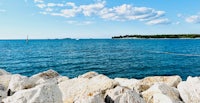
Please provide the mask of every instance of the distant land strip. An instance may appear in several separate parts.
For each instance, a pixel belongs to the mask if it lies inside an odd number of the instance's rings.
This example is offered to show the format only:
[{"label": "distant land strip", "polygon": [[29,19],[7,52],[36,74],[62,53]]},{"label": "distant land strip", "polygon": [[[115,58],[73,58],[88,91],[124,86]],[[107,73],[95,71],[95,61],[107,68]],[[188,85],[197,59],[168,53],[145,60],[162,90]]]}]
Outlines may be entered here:
[{"label": "distant land strip", "polygon": [[128,35],[120,36],[122,35],[118,36],[113,36],[112,39],[126,39],[127,37],[127,39],[142,38],[146,39],[155,38],[200,38],[200,34],[160,34],[158,35]]}]

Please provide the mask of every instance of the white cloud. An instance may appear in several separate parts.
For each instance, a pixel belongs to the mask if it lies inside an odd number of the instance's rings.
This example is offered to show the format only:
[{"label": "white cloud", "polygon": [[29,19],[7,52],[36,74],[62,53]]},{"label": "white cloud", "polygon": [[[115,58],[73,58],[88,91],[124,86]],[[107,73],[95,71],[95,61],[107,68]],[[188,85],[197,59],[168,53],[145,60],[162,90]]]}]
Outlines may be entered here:
[{"label": "white cloud", "polygon": [[69,17],[75,17],[78,12],[79,14],[80,10],[78,9],[65,9],[61,10],[61,11],[60,15],[68,18]]},{"label": "white cloud", "polygon": [[45,1],[41,0],[34,0],[35,3],[43,3]]},{"label": "white cloud", "polygon": [[50,12],[54,10],[51,8],[46,8],[45,11]]},{"label": "white cloud", "polygon": [[128,4],[123,4],[118,6],[110,7],[106,7],[106,2],[101,0],[91,4],[80,5],[76,5],[76,4],[72,2],[62,3],[50,3],[50,2],[45,4],[42,0],[35,0],[35,2],[39,2],[36,6],[42,9],[45,15],[48,14],[54,16],[60,16],[68,18],[76,17],[77,15],[81,16],[92,17],[98,17],[106,20],[125,21],[136,20],[144,22],[147,24],[153,25],[154,24],[165,24],[169,23],[169,20],[167,19],[161,18],[165,15],[165,11],[156,10],[152,8],[144,7],[138,7]]},{"label": "white cloud", "polygon": [[149,25],[164,24],[169,24],[170,23],[169,19],[165,18],[161,18],[163,19],[155,19],[147,22],[146,24]]},{"label": "white cloud", "polygon": [[36,6],[42,9],[46,7],[46,5],[44,4],[37,4]]},{"label": "white cloud", "polygon": [[191,16],[186,18],[185,21],[189,23],[200,23],[200,15],[193,15]]},{"label": "white cloud", "polygon": [[65,4],[57,3],[59,4],[53,3],[48,3],[47,6],[50,7],[55,7],[55,6],[59,7],[63,7],[64,5]]},{"label": "white cloud", "polygon": [[95,23],[91,21],[80,21],[68,20],[70,21],[66,21],[66,23],[74,25],[89,25]]},{"label": "white cloud", "polygon": [[75,3],[71,2],[67,2],[66,5],[66,6],[70,6],[74,8],[76,7]]},{"label": "white cloud", "polygon": [[104,9],[104,6],[105,2],[100,2],[98,3],[86,5],[82,5],[79,7],[82,11],[82,13],[86,16],[91,16],[93,14],[99,13],[97,12],[100,11],[103,7]]},{"label": "white cloud", "polygon": [[145,21],[155,19],[160,17],[164,15],[166,13],[163,11],[157,11],[151,8],[143,7],[135,7],[131,5],[125,4],[123,4],[123,5],[111,8],[106,8],[102,10],[99,14],[101,18],[113,20],[134,20]]}]

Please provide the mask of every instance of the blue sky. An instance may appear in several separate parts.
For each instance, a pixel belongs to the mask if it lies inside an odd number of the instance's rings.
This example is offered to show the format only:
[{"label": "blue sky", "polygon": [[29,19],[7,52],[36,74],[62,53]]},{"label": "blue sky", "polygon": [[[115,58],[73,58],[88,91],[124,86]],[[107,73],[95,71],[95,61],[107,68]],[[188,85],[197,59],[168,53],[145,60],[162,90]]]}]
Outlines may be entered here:
[{"label": "blue sky", "polygon": [[67,37],[74,38],[110,38],[115,35],[138,34],[159,34],[192,33],[200,33],[200,0],[134,0],[14,0],[16,1],[8,0],[0,0],[0,39],[24,39],[29,34],[29,38],[36,39],[43,38],[41,39],[54,38],[63,38]]}]

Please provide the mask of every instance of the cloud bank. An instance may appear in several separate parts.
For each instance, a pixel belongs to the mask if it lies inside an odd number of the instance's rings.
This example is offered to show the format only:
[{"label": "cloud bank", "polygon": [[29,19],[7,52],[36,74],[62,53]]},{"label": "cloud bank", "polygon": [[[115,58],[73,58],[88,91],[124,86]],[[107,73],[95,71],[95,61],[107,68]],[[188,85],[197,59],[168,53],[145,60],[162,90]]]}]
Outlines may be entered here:
[{"label": "cloud bank", "polygon": [[189,23],[200,23],[200,14],[196,14],[198,15],[193,15],[186,18],[185,21]]},{"label": "cloud bank", "polygon": [[90,4],[78,5],[77,5],[73,2],[58,3],[46,2],[43,0],[34,0],[36,6],[41,9],[41,12],[39,13],[46,15],[59,16],[67,18],[72,18],[78,16],[93,17],[97,17],[105,20],[120,21],[130,21],[134,20],[143,22],[148,25],[165,24],[169,24],[170,22],[170,20],[166,18],[164,18],[165,14],[166,14],[165,11],[160,10],[156,10],[152,8],[146,7],[139,7],[128,4],[123,4],[118,6],[110,7],[106,7],[106,1],[98,1]]}]

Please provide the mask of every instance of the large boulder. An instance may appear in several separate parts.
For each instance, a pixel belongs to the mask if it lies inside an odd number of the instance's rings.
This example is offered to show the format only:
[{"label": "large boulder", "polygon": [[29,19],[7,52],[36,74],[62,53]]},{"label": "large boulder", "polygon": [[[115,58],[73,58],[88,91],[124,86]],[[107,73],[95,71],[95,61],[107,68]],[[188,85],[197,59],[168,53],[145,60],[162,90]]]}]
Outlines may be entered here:
[{"label": "large boulder", "polygon": [[55,78],[57,79],[57,83],[58,84],[67,80],[69,80],[69,78],[65,76],[59,76]]},{"label": "large boulder", "polygon": [[6,90],[8,88],[10,80],[11,80],[12,75],[0,75],[0,85],[2,85]]},{"label": "large boulder", "polygon": [[179,83],[178,88],[178,90],[182,99],[185,103],[200,103],[200,78],[196,77],[188,77],[186,81],[181,81],[183,82]]},{"label": "large boulder", "polygon": [[0,76],[3,75],[11,75],[11,74],[3,69],[0,69]]},{"label": "large boulder", "polygon": [[4,103],[62,103],[62,96],[60,91],[57,85],[49,83],[44,83],[46,84],[42,84],[30,89],[22,90],[21,90],[17,92],[11,96],[8,97],[4,99],[3,100]]},{"label": "large boulder", "polygon": [[151,77],[147,77],[139,81],[141,82],[137,83],[136,87],[135,88],[136,91],[141,92],[145,91],[146,90],[156,83],[164,83],[168,85],[169,86],[173,87],[177,87],[177,85],[183,80],[179,77],[181,76],[155,76]]},{"label": "large boulder", "polygon": [[93,94],[97,92],[104,94],[106,90],[112,88],[117,85],[117,84],[118,83],[113,80],[103,75],[98,75],[90,79],[86,78],[76,78],[65,81],[58,84],[60,89],[62,93],[63,101],[65,103],[73,103],[75,100],[75,98],[80,98],[89,95]]},{"label": "large boulder", "polygon": [[173,87],[168,86],[167,84],[161,83],[155,83],[154,85],[147,90],[143,92],[142,93],[143,98],[144,98],[147,103],[181,103],[180,99],[179,98],[179,93],[177,89]]},{"label": "large boulder", "polygon": [[104,103],[104,98],[102,93],[96,92],[98,93],[91,93],[87,95],[79,97],[74,99],[74,103]]},{"label": "large boulder", "polygon": [[[31,88],[35,86],[34,83],[30,82],[28,77],[17,74],[13,75],[12,74],[11,78],[8,88],[9,91],[13,92],[13,93],[18,91],[21,90]],[[11,93],[10,93],[11,95],[13,94]]]},{"label": "large boulder", "polygon": [[106,95],[105,100],[105,102],[108,103],[145,103],[144,99],[140,97],[140,95],[133,90],[131,90],[125,87],[118,86],[115,88],[107,91],[105,97]]},{"label": "large boulder", "polygon": [[[8,88],[11,92],[16,92],[20,90],[32,88],[38,85],[45,83],[53,83],[57,84],[55,83],[60,82],[69,78],[66,77],[66,78],[59,75],[56,71],[50,70],[47,71],[43,71],[45,72],[39,73],[38,74],[31,76],[29,79],[28,77],[17,74],[11,76],[11,78]],[[12,96],[12,93],[11,94]]]},{"label": "large boulder", "polygon": [[2,88],[4,88],[6,91],[7,89],[8,88],[11,77],[11,74],[6,71],[2,69],[0,69],[0,88],[1,86],[0,90]]},{"label": "large boulder", "polygon": [[7,88],[8,88],[11,77],[11,74],[6,71],[2,69],[0,69],[0,103],[2,102],[2,99],[7,97]]},{"label": "large boulder", "polygon": [[134,89],[135,88],[137,83],[139,83],[140,80],[134,79],[120,78],[115,78],[114,80],[118,82],[120,86],[122,86],[126,87],[130,89]]},{"label": "large boulder", "polygon": [[90,72],[88,72],[84,74],[79,76],[78,78],[88,78],[89,79],[94,77],[100,74],[97,73],[92,71]]},{"label": "large boulder", "polygon": [[7,97],[7,93],[5,87],[4,86],[0,84],[0,103],[1,103],[3,98]]},{"label": "large boulder", "polygon": [[46,71],[45,71],[41,73],[36,74],[30,77],[29,80],[30,81],[34,83],[36,84],[34,85],[38,85],[44,83],[52,81],[50,82],[54,81],[56,84],[57,80],[57,77],[61,76],[59,75],[60,74],[55,71],[51,69]]}]

